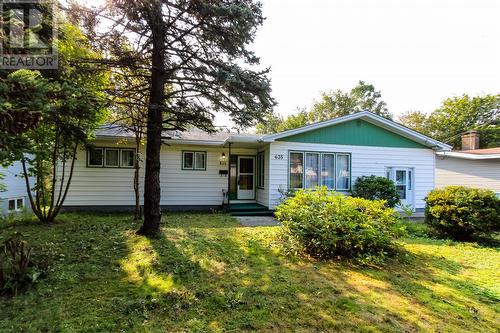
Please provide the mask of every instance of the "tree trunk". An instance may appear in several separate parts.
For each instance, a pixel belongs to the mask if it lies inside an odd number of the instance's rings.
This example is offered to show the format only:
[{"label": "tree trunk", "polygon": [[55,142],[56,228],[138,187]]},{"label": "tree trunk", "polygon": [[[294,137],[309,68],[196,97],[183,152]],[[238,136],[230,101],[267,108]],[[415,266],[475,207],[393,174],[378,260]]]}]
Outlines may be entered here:
[{"label": "tree trunk", "polygon": [[154,1],[150,10],[150,16],[152,31],[152,57],[150,98],[148,106],[146,159],[145,170],[144,199],[144,221],[142,226],[136,233],[147,236],[153,236],[160,232],[159,226],[161,218],[160,205],[161,190],[160,187],[160,161],[161,141],[163,124],[162,123],[162,106],[165,97],[164,88],[164,54],[163,50],[164,46],[164,27],[162,18],[161,1]]}]

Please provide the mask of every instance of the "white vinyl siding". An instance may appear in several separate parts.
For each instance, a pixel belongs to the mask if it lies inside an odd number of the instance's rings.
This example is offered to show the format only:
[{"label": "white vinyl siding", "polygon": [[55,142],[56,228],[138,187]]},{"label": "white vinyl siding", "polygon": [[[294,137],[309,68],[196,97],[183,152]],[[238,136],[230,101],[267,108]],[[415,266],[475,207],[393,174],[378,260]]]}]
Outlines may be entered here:
[{"label": "white vinyl siding", "polygon": [[436,156],[436,187],[441,188],[446,186],[455,185],[490,189],[500,194],[500,159],[492,160],[471,160],[449,157]]},{"label": "white vinyl siding", "polygon": [[267,206],[269,205],[269,176],[270,164],[269,147],[266,147],[263,151],[262,149],[264,161],[264,184],[263,188],[256,188],[256,201],[260,204]]},{"label": "white vinyl siding", "polygon": [[[23,199],[23,204],[26,209],[30,209],[28,194],[26,187],[25,181],[23,176],[21,176],[22,172],[22,166],[21,162],[15,162],[10,166],[5,168],[0,166],[0,171],[4,176],[3,183],[6,187],[6,191],[0,193],[0,214],[4,214],[8,212],[9,204],[9,200],[16,200]],[[33,188],[34,184],[34,178],[30,177],[30,184]],[[13,204],[16,205],[16,202]]]},{"label": "white vinyl siding", "polygon": [[[175,145],[162,146],[160,159],[161,165],[160,179],[161,193],[161,206],[216,206],[222,204],[222,189],[227,190],[228,182],[227,175],[221,175],[218,170],[227,170],[228,165],[221,165],[220,161],[222,152],[229,156],[228,148],[199,146]],[[130,206],[135,204],[133,186],[133,180],[134,168],[86,168],[86,152],[82,150],[78,154],[73,178],[67,198],[64,206]],[[182,170],[182,151],[198,151],[202,149],[206,152],[206,170]],[[256,156],[257,149],[244,149],[232,148],[231,153],[237,155]],[[140,180],[141,204],[143,199],[144,162],[141,162]],[[256,199],[265,200],[262,195]],[[145,147],[139,152],[144,154]]]},{"label": "white vinyl siding", "polygon": [[354,183],[357,177],[364,175],[370,175],[385,176],[386,167],[394,166],[414,168],[415,198],[415,202],[416,208],[424,208],[425,204],[423,200],[427,193],[434,188],[434,153],[431,149],[419,148],[398,148],[319,144],[285,142],[277,141],[270,144],[271,167],[269,176],[270,208],[274,208],[279,202],[282,196],[279,189],[286,189],[288,185],[288,172],[289,164],[288,155],[290,151],[338,152],[350,154],[351,161],[351,182]]}]

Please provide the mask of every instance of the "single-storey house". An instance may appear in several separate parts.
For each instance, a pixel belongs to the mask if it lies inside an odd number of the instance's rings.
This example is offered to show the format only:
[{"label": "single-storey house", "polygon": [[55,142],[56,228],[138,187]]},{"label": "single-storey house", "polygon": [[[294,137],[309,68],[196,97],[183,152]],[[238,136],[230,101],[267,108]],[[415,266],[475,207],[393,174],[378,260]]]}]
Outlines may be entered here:
[{"label": "single-storey house", "polygon": [[[288,189],[312,188],[321,185],[340,192],[349,193],[357,177],[365,175],[385,176],[395,181],[403,203],[410,205],[417,211],[423,211],[425,195],[435,187],[435,168],[436,152],[452,150],[450,146],[418,133],[397,123],[369,112],[360,112],[354,114],[270,135],[243,134],[224,132],[209,134],[195,129],[183,132],[167,132],[161,152],[161,207],[167,210],[183,210],[216,208],[224,204],[256,203],[272,210],[277,206]],[[65,204],[66,209],[82,209],[131,210],[134,204],[134,194],[132,188],[135,148],[133,135],[121,129],[107,126],[97,133],[93,148],[79,152],[70,189]],[[145,150],[143,146],[138,153],[143,155]]]},{"label": "single-storey house", "polygon": [[437,153],[436,166],[436,187],[440,188],[445,186],[456,185],[488,189],[492,190],[500,196],[500,147],[496,148],[479,149],[479,134],[475,131],[470,131],[462,135],[462,150],[456,151],[443,151]]}]

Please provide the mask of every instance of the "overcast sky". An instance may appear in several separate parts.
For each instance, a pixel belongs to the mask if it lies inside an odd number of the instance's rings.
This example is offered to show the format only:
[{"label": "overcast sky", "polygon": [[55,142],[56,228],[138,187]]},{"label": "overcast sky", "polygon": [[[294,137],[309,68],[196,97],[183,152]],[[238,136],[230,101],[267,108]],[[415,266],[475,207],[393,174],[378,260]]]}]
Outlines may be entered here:
[{"label": "overcast sky", "polygon": [[[273,94],[279,104],[276,109],[279,114],[287,115],[295,111],[296,107],[308,106],[320,96],[320,92],[335,89],[349,90],[360,80],[373,84],[381,91],[390,111],[396,115],[409,110],[431,111],[438,107],[442,100],[453,95],[500,93],[500,0],[261,0],[266,21],[259,31],[253,48],[260,57],[263,65],[271,67]],[[227,122],[227,117],[217,117],[216,124],[221,125]],[[103,0],[82,0],[91,4],[99,3]]]},{"label": "overcast sky", "polygon": [[429,112],[436,108],[444,98],[465,93],[469,94],[500,93],[500,0],[494,0],[332,0],[263,0],[263,13],[268,18],[258,33],[254,48],[264,64],[272,68],[271,76],[274,95],[279,103],[276,111],[284,115],[292,113],[297,106],[308,106],[320,96],[320,91],[335,89],[350,90],[360,79],[372,84],[380,91],[391,112],[397,114],[409,110],[418,110]]}]

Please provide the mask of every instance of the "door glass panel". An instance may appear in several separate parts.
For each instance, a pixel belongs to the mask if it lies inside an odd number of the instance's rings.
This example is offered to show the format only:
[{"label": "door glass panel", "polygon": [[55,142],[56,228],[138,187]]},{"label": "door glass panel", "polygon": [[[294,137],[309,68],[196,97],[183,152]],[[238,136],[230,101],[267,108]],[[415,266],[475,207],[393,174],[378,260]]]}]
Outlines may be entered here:
[{"label": "door glass panel", "polygon": [[239,162],[240,162],[240,173],[253,173],[253,159],[243,158],[241,158]]},{"label": "door glass panel", "polygon": [[399,198],[403,200],[406,199],[407,180],[406,177],[406,170],[396,170],[396,187]]},{"label": "door glass panel", "polygon": [[236,199],[237,183],[237,162],[235,158],[237,156],[231,156],[230,165],[230,199]]},{"label": "door glass panel", "polygon": [[319,170],[319,154],[317,153],[306,153],[306,187],[309,188],[313,188],[319,185],[319,176],[318,178]]},{"label": "door glass panel", "polygon": [[329,189],[334,189],[335,185],[335,172],[334,165],[335,155],[333,154],[323,154],[322,157],[322,169],[321,173],[322,181],[322,185],[327,187]]},{"label": "door glass panel", "polygon": [[406,183],[406,171],[402,170],[397,170],[396,173],[396,184],[401,185],[405,185]]},{"label": "door glass panel", "polygon": [[303,180],[303,154],[301,153],[290,153],[290,173],[289,177],[290,181],[290,188],[294,189],[295,188],[302,188],[303,186],[302,182]]},{"label": "door glass panel", "polygon": [[408,190],[412,190],[412,177],[413,179],[412,172],[413,174],[412,170],[409,170],[408,173]]},{"label": "door glass panel", "polygon": [[253,188],[253,175],[240,175],[239,188],[241,190],[252,190]]}]

